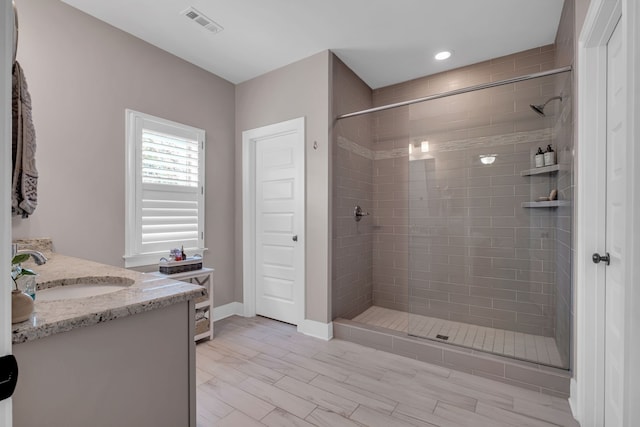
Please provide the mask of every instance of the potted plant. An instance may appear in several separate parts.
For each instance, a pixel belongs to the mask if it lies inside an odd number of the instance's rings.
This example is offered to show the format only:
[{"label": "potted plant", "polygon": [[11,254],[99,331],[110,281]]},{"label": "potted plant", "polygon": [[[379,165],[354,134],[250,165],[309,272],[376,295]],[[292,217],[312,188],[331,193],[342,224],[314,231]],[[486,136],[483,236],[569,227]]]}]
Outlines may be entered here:
[{"label": "potted plant", "polygon": [[33,276],[37,273],[29,269],[21,267],[21,263],[25,261],[29,258],[29,254],[17,254],[12,258],[11,265],[12,263],[11,276],[14,284],[14,288],[12,291],[12,323],[16,323],[24,321],[28,319],[33,311],[34,305],[33,298],[20,290],[17,283],[18,279],[24,276]]}]

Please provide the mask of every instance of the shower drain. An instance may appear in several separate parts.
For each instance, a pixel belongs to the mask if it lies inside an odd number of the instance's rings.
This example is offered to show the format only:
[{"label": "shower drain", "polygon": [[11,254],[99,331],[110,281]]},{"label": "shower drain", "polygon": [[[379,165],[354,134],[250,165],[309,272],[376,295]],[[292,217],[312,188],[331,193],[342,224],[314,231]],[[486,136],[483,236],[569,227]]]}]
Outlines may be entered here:
[{"label": "shower drain", "polygon": [[449,336],[438,334],[436,336],[437,339],[446,340],[450,339],[449,338]]}]

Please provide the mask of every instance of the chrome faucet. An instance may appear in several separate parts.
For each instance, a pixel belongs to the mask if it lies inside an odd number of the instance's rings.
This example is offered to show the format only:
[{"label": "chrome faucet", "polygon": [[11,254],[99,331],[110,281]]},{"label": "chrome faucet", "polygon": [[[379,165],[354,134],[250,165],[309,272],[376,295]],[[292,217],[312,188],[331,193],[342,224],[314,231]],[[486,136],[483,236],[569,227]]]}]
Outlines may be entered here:
[{"label": "chrome faucet", "polygon": [[22,249],[18,250],[18,244],[14,243],[12,246],[12,257],[16,255],[23,254],[27,254],[31,256],[37,265],[42,265],[46,263],[47,259],[45,255],[38,251],[29,249]]}]

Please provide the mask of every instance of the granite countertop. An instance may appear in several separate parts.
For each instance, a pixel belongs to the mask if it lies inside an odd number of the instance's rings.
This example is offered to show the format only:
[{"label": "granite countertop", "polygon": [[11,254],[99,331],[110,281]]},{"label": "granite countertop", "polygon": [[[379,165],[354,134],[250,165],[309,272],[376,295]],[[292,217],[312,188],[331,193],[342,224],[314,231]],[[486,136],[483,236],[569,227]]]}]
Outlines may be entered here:
[{"label": "granite countertop", "polygon": [[12,325],[12,343],[16,344],[37,339],[78,328],[92,325],[168,306],[203,296],[207,293],[203,287],[187,283],[59,254],[51,251],[50,241],[39,244],[29,243],[19,247],[40,250],[48,259],[46,264],[37,266],[33,261],[24,262],[23,266],[33,269],[37,274],[37,289],[44,289],[62,281],[71,285],[81,278],[85,284],[106,277],[114,278],[113,282],[134,283],[120,290],[107,294],[75,299],[52,301],[38,301],[36,292],[34,311],[28,320]]}]

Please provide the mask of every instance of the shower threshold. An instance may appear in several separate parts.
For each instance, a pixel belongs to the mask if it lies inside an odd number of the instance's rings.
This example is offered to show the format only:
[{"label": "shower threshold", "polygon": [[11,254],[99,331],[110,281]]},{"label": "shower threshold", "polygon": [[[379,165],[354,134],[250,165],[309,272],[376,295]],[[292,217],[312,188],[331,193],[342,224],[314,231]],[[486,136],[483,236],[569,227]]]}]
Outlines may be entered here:
[{"label": "shower threshold", "polygon": [[[409,334],[411,328],[410,335],[430,339],[439,342],[451,344],[508,357],[524,360],[540,364],[562,368],[563,364],[554,338],[522,333],[500,329],[469,324],[409,313],[376,306],[373,306],[351,320],[356,322],[388,329]],[[438,334],[448,339],[437,338]]]}]

